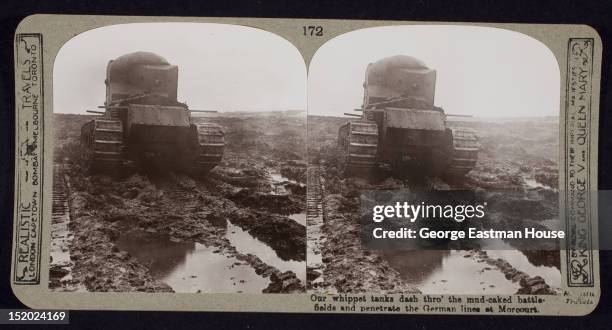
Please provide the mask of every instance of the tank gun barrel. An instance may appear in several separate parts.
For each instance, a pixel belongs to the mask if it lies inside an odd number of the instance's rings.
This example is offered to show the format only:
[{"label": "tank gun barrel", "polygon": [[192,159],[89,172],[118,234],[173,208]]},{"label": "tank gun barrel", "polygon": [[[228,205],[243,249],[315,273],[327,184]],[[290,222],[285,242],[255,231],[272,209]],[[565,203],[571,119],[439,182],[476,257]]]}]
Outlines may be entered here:
[{"label": "tank gun barrel", "polygon": [[101,105],[103,106],[98,106],[98,108],[105,109],[128,109],[128,106],[111,106]]},{"label": "tank gun barrel", "polygon": [[99,111],[90,110],[86,110],[87,113],[99,114],[101,115],[105,114],[105,112]]},{"label": "tank gun barrel", "polygon": [[111,105],[105,105],[99,106],[97,107],[99,108],[112,109],[127,109],[128,107],[129,106],[124,106],[112,105],[113,104],[119,104],[122,102],[131,101],[139,99],[141,99],[150,95],[149,93],[144,93],[140,94],[128,97],[122,99],[114,100]]},{"label": "tank gun barrel", "polygon": [[356,117],[361,117],[361,115],[350,113],[344,113],[344,115]]},{"label": "tank gun barrel", "polygon": [[188,110],[191,112],[202,113],[218,113],[218,111],[216,110],[190,110],[192,109]]},{"label": "tank gun barrel", "polygon": [[473,117],[473,115],[469,115],[457,114],[446,114],[447,117],[471,117],[469,118]]},{"label": "tank gun barrel", "polygon": [[410,96],[406,97],[402,97],[390,98],[386,100],[374,103],[367,104],[371,107],[387,104],[395,102],[408,100],[412,99],[416,99],[415,98],[414,96]]}]

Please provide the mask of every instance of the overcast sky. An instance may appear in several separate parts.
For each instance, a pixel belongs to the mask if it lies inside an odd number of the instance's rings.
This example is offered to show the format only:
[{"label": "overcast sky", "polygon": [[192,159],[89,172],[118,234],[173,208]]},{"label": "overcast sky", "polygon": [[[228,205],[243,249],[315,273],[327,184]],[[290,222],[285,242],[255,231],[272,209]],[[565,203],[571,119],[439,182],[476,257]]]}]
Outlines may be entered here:
[{"label": "overcast sky", "polygon": [[105,88],[104,81],[108,61],[130,52],[145,51],[157,53],[179,67],[178,100],[184,102],[192,109],[212,109],[222,111],[261,111],[299,109],[306,110],[306,68],[301,55],[292,44],[275,34],[248,27],[205,23],[139,23],[133,24],[115,25],[96,29],[80,34],[67,42],[58,53],[54,67],[54,111],[62,113],[83,113],[87,110],[93,110],[105,101]]},{"label": "overcast sky", "polygon": [[371,28],[348,33],[335,38],[325,44],[316,52],[309,67],[308,98],[309,114],[339,116],[362,106],[364,76],[367,64],[386,57],[403,54],[416,57],[437,71],[435,105],[443,107],[447,113],[502,117],[527,116],[555,116],[559,114],[560,73],[555,57],[545,45],[530,37],[519,33],[498,29],[475,27],[445,26],[397,26],[393,27]]}]

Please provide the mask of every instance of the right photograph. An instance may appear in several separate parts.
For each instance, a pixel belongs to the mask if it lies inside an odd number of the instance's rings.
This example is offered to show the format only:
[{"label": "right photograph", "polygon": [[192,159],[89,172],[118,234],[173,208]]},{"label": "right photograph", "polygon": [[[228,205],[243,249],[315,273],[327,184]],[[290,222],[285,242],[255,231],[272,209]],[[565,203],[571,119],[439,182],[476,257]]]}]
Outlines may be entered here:
[{"label": "right photograph", "polygon": [[307,289],[311,292],[348,293],[499,294],[558,294],[562,286],[559,249],[534,245],[524,240],[501,238],[484,240],[472,239],[466,242],[442,241],[436,249],[372,249],[362,245],[363,194],[380,191],[429,192],[458,190],[471,192],[486,204],[486,225],[499,230],[522,230],[526,228],[556,230],[562,227],[559,214],[559,154],[560,72],[555,56],[543,43],[525,34],[496,28],[468,26],[415,25],[378,27],[354,31],[331,39],[316,52],[310,63],[308,81],[307,262]]}]

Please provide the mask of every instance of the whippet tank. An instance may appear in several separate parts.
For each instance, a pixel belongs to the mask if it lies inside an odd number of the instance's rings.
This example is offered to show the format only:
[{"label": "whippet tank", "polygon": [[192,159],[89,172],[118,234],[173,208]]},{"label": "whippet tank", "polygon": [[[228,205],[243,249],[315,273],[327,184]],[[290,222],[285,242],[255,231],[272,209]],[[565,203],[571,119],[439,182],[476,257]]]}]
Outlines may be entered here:
[{"label": "whippet tank", "polygon": [[417,168],[438,176],[447,176],[462,177],[476,165],[479,149],[478,137],[472,128],[449,125],[446,114],[442,108],[434,106],[436,71],[429,68],[421,61],[413,57],[400,55],[382,59],[367,66],[364,87],[364,97],[361,116],[358,120],[350,121],[339,128],[338,142],[345,174],[350,175],[367,173],[377,164],[383,163],[388,164],[394,169]]},{"label": "whippet tank", "polygon": [[109,61],[106,72],[106,99],[103,107],[105,111],[98,117],[85,124],[81,130],[81,143],[85,150],[89,169],[98,172],[114,172],[127,166],[144,167],[161,163],[163,167],[198,174],[206,173],[220,163],[223,155],[224,145],[224,134],[220,125],[210,122],[200,122],[194,119],[186,104],[177,101],[178,77],[178,67],[169,63],[163,57],[147,52],[134,52]]}]

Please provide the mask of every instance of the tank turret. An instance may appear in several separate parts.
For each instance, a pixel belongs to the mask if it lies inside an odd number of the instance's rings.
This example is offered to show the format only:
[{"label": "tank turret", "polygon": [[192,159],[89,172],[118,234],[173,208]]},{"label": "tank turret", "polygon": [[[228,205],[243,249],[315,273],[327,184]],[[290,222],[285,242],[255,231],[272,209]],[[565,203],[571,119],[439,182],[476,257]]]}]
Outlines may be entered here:
[{"label": "tank turret", "polygon": [[126,98],[126,97],[143,94],[156,95],[160,97],[167,98],[169,102],[177,102],[178,78],[178,66],[169,64],[167,60],[160,56],[149,52],[135,52],[120,57],[114,60],[109,61],[107,68],[106,79],[106,105]]}]

